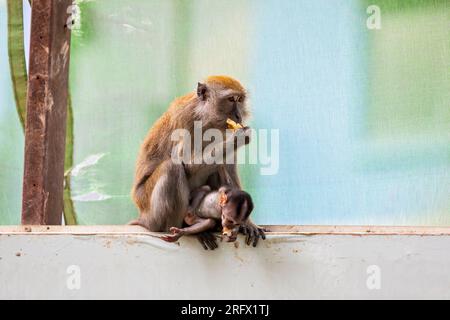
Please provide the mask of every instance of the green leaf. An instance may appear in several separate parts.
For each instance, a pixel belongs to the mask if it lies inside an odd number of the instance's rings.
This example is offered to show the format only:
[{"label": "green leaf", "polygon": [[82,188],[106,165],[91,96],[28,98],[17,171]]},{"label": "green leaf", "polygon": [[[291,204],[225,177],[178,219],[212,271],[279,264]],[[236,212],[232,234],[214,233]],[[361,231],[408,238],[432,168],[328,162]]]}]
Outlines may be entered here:
[{"label": "green leaf", "polygon": [[20,121],[22,125],[22,128],[25,128],[26,110],[27,82],[27,74],[25,58],[24,38],[23,19],[23,5],[22,1],[12,0],[7,0],[8,12],[8,51],[14,95],[16,103],[16,107]]}]

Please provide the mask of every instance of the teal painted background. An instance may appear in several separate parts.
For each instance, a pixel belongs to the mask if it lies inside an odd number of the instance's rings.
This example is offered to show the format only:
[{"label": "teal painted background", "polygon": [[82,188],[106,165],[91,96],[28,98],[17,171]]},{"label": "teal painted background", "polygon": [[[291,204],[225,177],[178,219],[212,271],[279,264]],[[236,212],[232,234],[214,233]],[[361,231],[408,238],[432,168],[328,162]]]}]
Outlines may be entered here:
[{"label": "teal painted background", "polygon": [[[74,115],[74,166],[71,182],[75,211],[80,224],[124,224],[137,214],[129,195],[138,148],[148,129],[175,97],[193,90],[198,81],[211,74],[229,74],[241,80],[249,89],[253,114],[251,126],[257,129],[279,129],[279,172],[271,177],[260,175],[261,165],[244,165],[240,167],[245,187],[255,198],[255,221],[264,224],[372,224],[395,225],[450,225],[450,2],[442,0],[317,1],[233,0],[229,1],[123,0],[78,0],[80,16],[73,32],[70,83]],[[21,150],[1,148],[1,160],[14,157],[19,174],[0,175],[1,194],[9,201],[0,198],[0,223],[18,222],[20,197],[9,189],[20,190]],[[8,77],[2,74],[0,123],[5,123],[0,138],[13,146],[24,145],[12,103]],[[367,7],[374,4],[381,8],[381,30],[367,29]],[[1,33],[1,70],[7,70],[7,58],[4,54],[4,18]],[[4,4],[0,12],[5,17]]]}]

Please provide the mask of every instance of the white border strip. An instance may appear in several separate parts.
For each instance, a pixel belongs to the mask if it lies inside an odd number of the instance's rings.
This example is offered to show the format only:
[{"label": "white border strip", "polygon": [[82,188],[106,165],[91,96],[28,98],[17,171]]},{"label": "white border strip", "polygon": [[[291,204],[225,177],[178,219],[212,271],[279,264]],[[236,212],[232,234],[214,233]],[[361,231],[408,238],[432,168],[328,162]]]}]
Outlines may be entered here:
[{"label": "white border strip", "polygon": [[[355,235],[359,236],[370,235],[396,235],[437,236],[446,236],[450,235],[450,227],[418,226],[331,226],[323,225],[319,226],[313,225],[269,225],[265,227],[270,230],[269,234],[310,235]],[[28,234],[54,235],[61,234],[86,235],[103,235],[107,234],[120,235],[140,235],[157,237],[161,234],[149,232],[143,228],[138,226],[116,225],[114,226],[0,226],[0,235],[10,235],[15,234],[19,235]]]}]

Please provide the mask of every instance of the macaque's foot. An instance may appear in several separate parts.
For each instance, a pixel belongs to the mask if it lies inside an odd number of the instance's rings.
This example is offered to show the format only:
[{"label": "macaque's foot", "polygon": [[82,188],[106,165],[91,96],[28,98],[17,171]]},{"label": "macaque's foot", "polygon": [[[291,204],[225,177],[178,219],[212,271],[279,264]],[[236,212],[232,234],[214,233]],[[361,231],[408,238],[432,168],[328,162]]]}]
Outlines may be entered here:
[{"label": "macaque's foot", "polygon": [[239,231],[246,236],[246,244],[248,245],[253,244],[253,247],[256,247],[260,238],[264,240],[266,239],[265,231],[266,232],[270,231],[268,230],[260,227],[252,223],[248,223],[240,226],[240,230]]},{"label": "macaque's foot", "polygon": [[211,232],[206,231],[198,234],[197,233],[197,237],[199,241],[202,245],[205,250],[209,250],[207,249],[213,250],[217,248],[218,248],[217,240],[215,235]]},{"label": "macaque's foot", "polygon": [[161,239],[167,242],[175,242],[179,240],[183,235],[183,230],[175,227],[171,227],[173,228],[170,228],[170,232],[173,234],[162,236]]},{"label": "macaque's foot", "polygon": [[136,219],[131,221],[126,225],[131,225],[144,227],[144,228],[148,229],[147,225],[146,227],[145,224],[140,219]]},{"label": "macaque's foot", "polygon": [[140,225],[139,220],[137,219],[135,219],[127,223],[127,225]]}]

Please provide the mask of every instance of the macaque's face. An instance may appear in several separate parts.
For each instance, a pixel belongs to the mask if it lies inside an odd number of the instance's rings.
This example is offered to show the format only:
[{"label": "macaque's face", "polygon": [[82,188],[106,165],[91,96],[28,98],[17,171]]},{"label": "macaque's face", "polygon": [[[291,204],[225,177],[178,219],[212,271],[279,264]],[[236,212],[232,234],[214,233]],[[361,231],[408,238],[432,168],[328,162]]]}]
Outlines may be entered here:
[{"label": "macaque's face", "polygon": [[238,81],[228,77],[220,76],[212,76],[214,77],[209,77],[205,83],[199,83],[197,89],[197,94],[200,100],[205,103],[201,106],[202,121],[203,120],[214,125],[214,128],[226,130],[228,128],[226,120],[230,119],[239,124],[243,125],[249,116],[249,112],[246,101],[246,91]]},{"label": "macaque's face", "polygon": [[230,92],[219,98],[219,104],[218,108],[224,116],[223,118],[230,119],[239,124],[242,124],[246,115],[245,97],[244,93],[238,92]]},{"label": "macaque's face", "polygon": [[[239,221],[236,217],[234,209],[225,209],[225,207],[222,211],[222,228],[223,226],[222,232],[224,239],[228,242],[234,242],[237,238],[239,231],[240,226],[244,221]],[[223,212],[226,211],[226,213]]]},{"label": "macaque's face", "polygon": [[228,242],[234,242],[237,238],[239,232],[240,226],[246,222],[253,208],[253,204],[250,196],[246,193],[240,190],[229,190],[222,193],[221,197],[222,217],[222,232],[224,239]]}]

